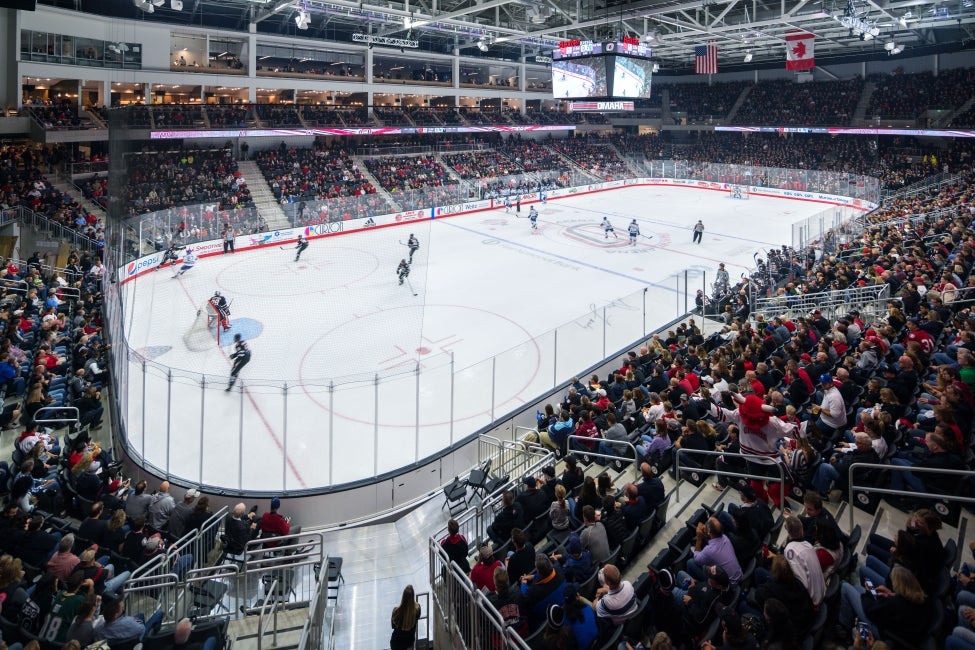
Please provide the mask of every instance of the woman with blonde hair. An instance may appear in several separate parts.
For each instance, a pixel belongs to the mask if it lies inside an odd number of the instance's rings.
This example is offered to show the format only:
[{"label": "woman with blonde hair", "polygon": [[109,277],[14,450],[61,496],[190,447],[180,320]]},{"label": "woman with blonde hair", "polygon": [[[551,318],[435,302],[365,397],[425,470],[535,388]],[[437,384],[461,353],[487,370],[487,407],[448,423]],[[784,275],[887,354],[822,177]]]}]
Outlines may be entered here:
[{"label": "woman with blonde hair", "polygon": [[414,648],[417,635],[418,622],[421,612],[420,606],[416,599],[413,586],[408,584],[403,591],[400,604],[392,610],[391,620],[392,632],[390,639],[390,650],[410,650]]},{"label": "woman with blonde hair", "polygon": [[839,613],[839,622],[846,629],[852,629],[854,617],[868,626],[875,637],[895,635],[909,647],[920,647],[926,636],[934,615],[934,610],[914,573],[902,564],[892,567],[890,574],[890,588],[884,585],[874,585],[875,595],[863,587],[844,582],[841,587],[841,605]]}]

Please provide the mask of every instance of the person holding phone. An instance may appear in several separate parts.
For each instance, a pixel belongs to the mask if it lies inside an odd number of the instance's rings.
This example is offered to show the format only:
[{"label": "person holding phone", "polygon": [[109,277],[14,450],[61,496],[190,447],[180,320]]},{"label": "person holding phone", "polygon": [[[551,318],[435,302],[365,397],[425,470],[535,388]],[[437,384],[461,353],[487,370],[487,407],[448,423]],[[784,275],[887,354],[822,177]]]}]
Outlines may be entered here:
[{"label": "person holding phone", "polygon": [[891,570],[890,577],[891,589],[884,585],[874,585],[875,596],[865,586],[857,586],[844,582],[841,587],[841,602],[837,623],[844,631],[853,630],[854,618],[864,625],[875,638],[891,632],[914,648],[920,646],[934,617],[934,610],[915,575],[906,567],[898,565]]}]

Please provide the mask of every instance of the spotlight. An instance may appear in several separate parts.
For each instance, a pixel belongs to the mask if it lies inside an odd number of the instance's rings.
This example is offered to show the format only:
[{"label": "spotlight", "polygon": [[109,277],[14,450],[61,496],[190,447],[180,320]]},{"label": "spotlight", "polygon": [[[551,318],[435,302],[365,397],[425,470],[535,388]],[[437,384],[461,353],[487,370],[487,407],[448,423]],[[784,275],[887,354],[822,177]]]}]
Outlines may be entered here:
[{"label": "spotlight", "polygon": [[652,65],[652,73],[656,73],[660,71],[660,67],[659,63],[655,62]]},{"label": "spotlight", "polygon": [[476,43],[479,50],[483,52],[487,52],[489,48],[487,43],[484,38],[480,38]]},{"label": "spotlight", "polygon": [[899,54],[904,51],[904,46],[899,44],[898,45],[891,50],[890,50],[889,54],[891,55],[895,55]]},{"label": "spotlight", "polygon": [[659,35],[657,31],[653,30],[648,32],[644,35],[642,40],[646,43],[650,44],[657,43],[659,39]]},{"label": "spotlight", "polygon": [[749,51],[745,53],[744,58],[744,63],[749,63],[752,61],[753,57],[753,53]]},{"label": "spotlight", "polygon": [[892,39],[885,44],[884,48],[889,52],[893,51],[896,47],[897,45]]},{"label": "spotlight", "polygon": [[304,9],[300,9],[295,17],[295,22],[299,30],[307,30],[310,22],[310,14],[306,11]]},{"label": "spotlight", "polygon": [[144,12],[149,13],[154,13],[154,7],[152,3],[147,0],[133,0],[133,5]]},{"label": "spotlight", "polygon": [[175,11],[183,11],[183,4],[182,0],[171,0],[170,5],[171,9]]},{"label": "spotlight", "polygon": [[866,32],[861,36],[862,40],[867,41],[871,40],[875,37],[874,36],[870,31]]}]

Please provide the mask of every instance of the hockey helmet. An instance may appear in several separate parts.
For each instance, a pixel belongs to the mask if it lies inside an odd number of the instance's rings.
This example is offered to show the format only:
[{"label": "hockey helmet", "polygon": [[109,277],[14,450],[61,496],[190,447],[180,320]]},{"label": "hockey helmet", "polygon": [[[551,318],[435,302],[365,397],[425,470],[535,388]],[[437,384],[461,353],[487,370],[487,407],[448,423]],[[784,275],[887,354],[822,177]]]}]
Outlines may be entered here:
[{"label": "hockey helmet", "polygon": [[215,291],[214,294],[215,297],[220,297],[221,295],[222,294],[218,291]]}]

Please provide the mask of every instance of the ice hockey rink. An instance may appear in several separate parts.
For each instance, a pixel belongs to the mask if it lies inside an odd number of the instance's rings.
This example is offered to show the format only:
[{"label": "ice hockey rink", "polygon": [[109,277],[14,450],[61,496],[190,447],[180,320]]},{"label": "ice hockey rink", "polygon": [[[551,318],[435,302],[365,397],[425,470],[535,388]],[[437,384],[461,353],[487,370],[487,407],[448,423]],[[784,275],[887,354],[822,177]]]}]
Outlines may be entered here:
[{"label": "ice hockey rink", "polygon": [[[525,204],[520,215],[500,209],[316,239],[296,263],[293,249],[274,246],[205,258],[178,280],[167,267],[124,285],[126,328],[129,346],[128,393],[122,404],[130,443],[149,463],[170,475],[206,485],[257,490],[290,490],[342,484],[394,471],[426,458],[682,314],[696,289],[712,282],[719,262],[725,262],[733,280],[754,265],[753,253],[791,242],[791,224],[830,207],[820,203],[753,196],[747,201],[733,200],[724,192],[674,187],[636,187],[559,199],[539,205],[538,233],[532,234]],[[231,301],[233,328],[205,351],[190,351],[182,340],[205,301],[217,289]],[[232,333],[242,333],[254,355],[233,392],[226,392]],[[399,286],[395,273],[411,231],[421,240],[407,284]],[[698,218],[706,225],[702,245],[693,244],[691,229]],[[626,228],[635,217],[642,235],[630,246]],[[600,221],[608,216],[619,238],[605,237]]]}]

